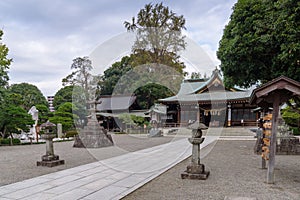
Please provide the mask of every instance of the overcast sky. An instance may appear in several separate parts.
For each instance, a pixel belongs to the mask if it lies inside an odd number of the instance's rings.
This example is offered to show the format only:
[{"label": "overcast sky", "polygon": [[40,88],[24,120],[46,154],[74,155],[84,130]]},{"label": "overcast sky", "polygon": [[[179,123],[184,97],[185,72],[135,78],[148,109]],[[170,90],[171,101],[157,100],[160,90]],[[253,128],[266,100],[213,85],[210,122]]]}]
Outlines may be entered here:
[{"label": "overcast sky", "polygon": [[[61,80],[66,76],[71,73],[70,67],[74,58],[84,56],[89,56],[98,46],[123,33],[126,31],[123,24],[125,20],[130,21],[144,5],[151,2],[155,3],[160,1],[130,0],[0,0],[0,29],[4,30],[3,42],[9,47],[9,57],[14,59],[9,71],[10,80],[10,84],[25,82],[34,84],[42,91],[45,96],[53,95],[62,87]],[[232,12],[232,8],[237,0],[184,0],[171,0],[162,2],[176,13],[185,17],[187,30],[185,32],[188,38],[196,42],[210,56],[215,66],[220,64],[215,55],[218,48],[219,39],[221,39],[224,27],[228,22]]]}]

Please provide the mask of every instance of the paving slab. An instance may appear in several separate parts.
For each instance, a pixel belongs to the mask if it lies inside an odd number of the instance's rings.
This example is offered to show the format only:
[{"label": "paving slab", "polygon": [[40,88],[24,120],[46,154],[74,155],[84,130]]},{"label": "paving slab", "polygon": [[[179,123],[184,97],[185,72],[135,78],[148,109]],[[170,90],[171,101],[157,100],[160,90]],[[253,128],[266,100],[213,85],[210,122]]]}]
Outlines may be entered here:
[{"label": "paving slab", "polygon": [[[80,199],[90,200],[97,199],[120,199],[164,172],[191,155],[191,146],[186,138],[183,138],[160,145],[115,157],[76,167],[56,172],[0,187],[0,199],[44,199],[71,199],[69,200]],[[215,141],[218,137],[207,137],[203,144],[201,144],[201,148]]]}]

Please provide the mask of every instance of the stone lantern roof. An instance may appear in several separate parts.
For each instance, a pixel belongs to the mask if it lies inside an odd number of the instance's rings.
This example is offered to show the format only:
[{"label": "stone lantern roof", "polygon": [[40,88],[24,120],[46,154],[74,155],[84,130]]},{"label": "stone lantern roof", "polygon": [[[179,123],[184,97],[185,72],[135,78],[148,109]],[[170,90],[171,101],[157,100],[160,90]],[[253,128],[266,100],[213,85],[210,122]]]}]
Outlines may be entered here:
[{"label": "stone lantern roof", "polygon": [[41,128],[46,127],[44,128],[55,127],[57,126],[53,123],[51,123],[48,119],[48,121],[40,125]]},{"label": "stone lantern roof", "polygon": [[204,125],[204,124],[197,121],[188,126],[189,129],[196,130],[200,129],[203,130],[208,129],[208,127]]}]

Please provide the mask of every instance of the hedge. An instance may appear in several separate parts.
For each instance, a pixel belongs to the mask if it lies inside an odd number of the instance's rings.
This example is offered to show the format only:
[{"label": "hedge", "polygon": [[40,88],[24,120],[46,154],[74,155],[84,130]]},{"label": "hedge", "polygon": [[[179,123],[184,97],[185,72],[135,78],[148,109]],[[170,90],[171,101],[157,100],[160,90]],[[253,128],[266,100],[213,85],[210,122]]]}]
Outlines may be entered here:
[{"label": "hedge", "polygon": [[[9,138],[0,138],[0,144],[3,145],[10,145],[10,143],[11,139]],[[12,145],[19,144],[21,143],[20,139],[16,138],[13,138],[12,142],[14,144]]]}]

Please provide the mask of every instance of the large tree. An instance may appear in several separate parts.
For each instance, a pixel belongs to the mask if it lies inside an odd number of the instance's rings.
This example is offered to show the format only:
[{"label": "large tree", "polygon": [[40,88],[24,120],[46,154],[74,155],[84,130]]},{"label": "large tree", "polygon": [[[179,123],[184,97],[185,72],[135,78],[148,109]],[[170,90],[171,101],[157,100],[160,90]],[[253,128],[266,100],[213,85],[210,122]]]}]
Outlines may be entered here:
[{"label": "large tree", "polygon": [[[136,104],[138,109],[149,109],[158,99],[163,98],[174,95],[175,94],[171,91],[172,87],[168,88],[161,84],[165,81],[165,85],[170,85],[172,82],[172,86],[177,84],[178,86],[181,81],[180,79],[174,80],[172,75],[167,73],[161,73],[157,70],[155,77],[152,77],[153,73],[144,72],[144,68],[135,67],[135,69],[132,65],[132,54],[130,57],[128,56],[123,57],[121,61],[114,63],[111,67],[104,71],[100,84],[101,91],[101,95],[108,95],[115,94],[113,95],[128,94],[134,94],[137,98]],[[149,81],[144,79],[149,78]],[[156,79],[159,82],[155,82]]]},{"label": "large tree", "polygon": [[85,89],[87,92],[89,85],[89,83],[92,77],[91,72],[92,68],[92,63],[90,59],[86,56],[82,57],[78,57],[74,59],[72,65],[71,64],[72,73],[67,76],[62,80],[63,86],[70,85],[78,85]]},{"label": "large tree", "polygon": [[41,91],[34,85],[27,83],[21,83],[19,84],[14,84],[10,86],[8,92],[11,94],[18,94],[20,98],[15,100],[21,101],[20,102],[20,106],[24,108],[24,109],[28,111],[32,106],[35,106],[39,104],[43,105],[48,106],[48,103],[46,99],[43,95]]},{"label": "large tree", "polygon": [[72,102],[72,97],[74,86],[72,85],[68,86],[66,86],[57,91],[54,97],[53,105],[55,108],[56,111],[60,105],[67,102]]},{"label": "large tree", "polygon": [[125,21],[124,24],[125,28],[129,31],[136,31],[136,39],[132,49],[134,55],[133,59],[133,63],[135,66],[150,63],[155,63],[162,64],[170,66],[174,68],[180,73],[184,73],[183,70],[185,67],[183,63],[179,61],[178,52],[185,49],[185,38],[182,34],[181,31],[185,29],[185,20],[183,15],[178,15],[161,3],[155,5],[151,4],[146,4],[144,8],[139,11],[136,18],[132,16],[132,22]]},{"label": "large tree", "polygon": [[[56,111],[62,104],[68,103],[72,103],[77,107],[75,108],[77,109],[73,110],[73,114],[76,114],[81,120],[77,121],[80,122],[82,122],[82,120],[86,120],[85,119],[88,114],[86,109],[86,105],[85,103],[86,101],[83,88],[82,88],[79,86],[73,85],[69,85],[71,86],[66,86],[57,91],[54,97],[53,105],[54,105]],[[83,125],[80,123],[76,125]]]},{"label": "large tree", "polygon": [[63,132],[67,132],[66,131],[75,129],[75,121],[78,120],[78,116],[73,112],[77,110],[77,107],[73,104],[69,102],[67,102],[62,104],[58,107],[58,108],[54,113],[53,117],[50,117],[49,120],[50,121],[53,123],[58,124],[56,123],[61,123],[62,125]]},{"label": "large tree", "polygon": [[[100,82],[101,94],[112,94],[114,90],[117,94],[121,91],[115,91],[115,87],[118,82],[120,87],[120,78],[126,74],[129,76],[122,80],[126,91],[132,91],[138,98],[138,103],[142,109],[150,108],[157,99],[168,96],[172,94],[167,88],[158,84],[169,78],[173,78],[172,73],[168,74],[158,74],[167,68],[172,70],[175,71],[178,78],[178,82],[181,82],[181,78],[177,74],[185,75],[184,69],[185,65],[179,59],[179,51],[185,49],[185,37],[180,33],[185,27],[185,18],[181,15],[177,15],[167,7],[160,3],[158,4],[148,4],[138,12],[137,17],[133,17],[131,22],[124,21],[125,28],[129,31],[132,31],[136,33],[136,39],[132,49],[132,55],[123,57],[120,61],[113,64],[111,68],[107,69],[104,73]],[[136,72],[130,74],[130,70]],[[148,70],[149,76],[145,75]],[[170,80],[175,84],[174,79]],[[140,88],[135,87],[140,84]],[[129,89],[134,87],[133,91]],[[138,73],[141,68],[142,72]]]},{"label": "large tree", "polygon": [[22,106],[21,96],[20,94],[10,93],[6,93],[4,100],[1,104],[0,107],[0,136],[3,137],[7,137],[8,135],[12,136],[12,133],[21,133],[21,130],[25,131],[29,131],[29,126],[35,123],[32,119],[32,117]]},{"label": "large tree", "polygon": [[39,104],[35,105],[35,106],[38,111],[38,124],[42,124],[46,122],[47,122],[48,118],[49,120],[50,112],[49,107],[43,104]]},{"label": "large tree", "polygon": [[100,83],[99,81],[100,89],[100,94],[103,95],[111,95],[113,92],[116,85],[121,77],[128,72],[133,69],[132,65],[131,64],[132,60],[131,56],[124,56],[121,60],[116,62],[110,67],[106,70],[105,70],[103,75],[102,75]]},{"label": "large tree", "polygon": [[98,75],[94,75],[91,73],[92,69],[93,69],[91,60],[86,56],[82,57],[78,57],[74,59],[72,65],[71,64],[72,73],[70,74],[66,77],[62,79],[63,86],[71,85],[75,85],[80,87],[83,89],[85,96],[87,100],[94,100],[97,87],[98,79],[99,79]]},{"label": "large tree", "polygon": [[3,32],[4,31],[0,30],[0,88],[2,88],[8,86],[8,79],[9,81],[8,73],[9,65],[11,64],[12,60],[12,59],[7,58],[9,49],[8,48],[5,44],[2,43],[2,40]]},{"label": "large tree", "polygon": [[217,55],[221,62],[221,69],[224,75],[224,81],[227,86],[231,86],[236,85],[246,87],[256,83],[264,83],[280,75],[285,75],[300,82],[300,40],[300,2],[292,0],[239,0],[235,5],[230,20],[229,24],[225,27],[223,36],[221,40]]},{"label": "large tree", "polygon": [[3,102],[4,102],[4,98],[7,86],[8,86],[8,79],[9,81],[8,70],[10,65],[12,61],[12,59],[8,58],[8,52],[9,50],[7,46],[3,43],[2,42],[3,31],[1,29],[0,31],[0,107]]}]

